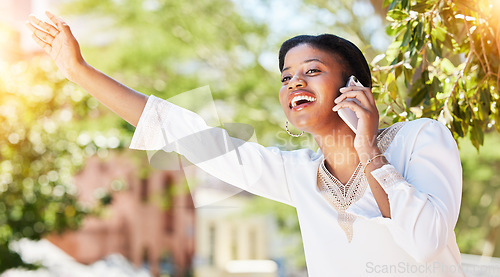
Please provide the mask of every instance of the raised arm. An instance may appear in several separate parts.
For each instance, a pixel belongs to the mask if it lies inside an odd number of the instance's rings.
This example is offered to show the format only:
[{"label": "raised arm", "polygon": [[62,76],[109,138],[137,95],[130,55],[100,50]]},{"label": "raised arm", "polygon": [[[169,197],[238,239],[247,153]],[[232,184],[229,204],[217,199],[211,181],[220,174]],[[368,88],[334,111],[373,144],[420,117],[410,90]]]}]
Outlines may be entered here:
[{"label": "raised arm", "polygon": [[54,25],[42,21],[32,15],[29,17],[28,28],[33,32],[32,36],[34,40],[54,61],[66,78],[82,87],[100,102],[122,118],[134,126],[137,126],[140,117],[149,97],[120,83],[89,65],[85,61],[82,56],[79,45],[65,21],[49,12],[45,12]]}]

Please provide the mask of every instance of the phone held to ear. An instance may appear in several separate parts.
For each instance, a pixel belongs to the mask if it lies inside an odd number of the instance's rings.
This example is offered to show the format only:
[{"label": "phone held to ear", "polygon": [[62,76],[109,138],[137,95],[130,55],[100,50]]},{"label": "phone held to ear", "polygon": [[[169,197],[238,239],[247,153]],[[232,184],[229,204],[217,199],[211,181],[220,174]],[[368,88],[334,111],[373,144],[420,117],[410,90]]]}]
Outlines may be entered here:
[{"label": "phone held to ear", "polygon": [[[343,108],[338,111],[339,116],[343,119],[343,120],[353,131],[355,134],[357,131],[358,118],[355,113],[355,112],[348,108]],[[355,76],[350,76],[348,81],[346,85],[347,87],[351,86],[355,86],[364,87],[358,80]],[[357,99],[353,98],[347,98],[346,101],[353,101],[357,103],[357,104],[361,104],[360,103]]]}]

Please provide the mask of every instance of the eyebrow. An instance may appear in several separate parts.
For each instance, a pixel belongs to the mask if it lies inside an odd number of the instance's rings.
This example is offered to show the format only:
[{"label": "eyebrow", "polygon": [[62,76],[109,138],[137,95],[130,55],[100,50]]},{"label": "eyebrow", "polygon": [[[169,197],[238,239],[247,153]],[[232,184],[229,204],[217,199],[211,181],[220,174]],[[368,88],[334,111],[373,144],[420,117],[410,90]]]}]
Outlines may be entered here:
[{"label": "eyebrow", "polygon": [[[319,62],[323,64],[325,64],[324,62],[316,58],[312,58],[312,59],[305,60],[305,61],[301,63],[303,64],[315,61]],[[289,67],[285,67],[287,68],[282,68],[284,69],[280,72],[283,72],[291,68]]]}]

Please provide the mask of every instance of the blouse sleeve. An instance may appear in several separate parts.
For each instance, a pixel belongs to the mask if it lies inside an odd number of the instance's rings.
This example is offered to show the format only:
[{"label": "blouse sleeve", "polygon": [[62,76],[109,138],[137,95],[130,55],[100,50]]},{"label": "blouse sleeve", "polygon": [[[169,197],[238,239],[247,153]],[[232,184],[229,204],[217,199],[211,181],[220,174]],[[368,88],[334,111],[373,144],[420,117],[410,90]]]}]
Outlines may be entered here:
[{"label": "blouse sleeve", "polygon": [[162,150],[168,152],[176,152],[206,172],[227,183],[252,193],[293,206],[293,202],[289,193],[282,154],[278,148],[272,147],[264,147],[257,143],[249,142],[229,136],[226,130],[208,126],[202,118],[197,114],[151,95],[148,100],[139,121],[131,142],[130,148],[142,150]]},{"label": "blouse sleeve", "polygon": [[445,248],[457,222],[460,206],[462,187],[462,172],[458,148],[450,132],[445,126],[434,120],[427,120],[416,135],[410,155],[404,168],[404,177],[390,164],[384,166],[371,172],[372,176],[378,181],[388,195],[391,213],[390,230],[396,242],[418,261],[423,262],[431,259]]}]

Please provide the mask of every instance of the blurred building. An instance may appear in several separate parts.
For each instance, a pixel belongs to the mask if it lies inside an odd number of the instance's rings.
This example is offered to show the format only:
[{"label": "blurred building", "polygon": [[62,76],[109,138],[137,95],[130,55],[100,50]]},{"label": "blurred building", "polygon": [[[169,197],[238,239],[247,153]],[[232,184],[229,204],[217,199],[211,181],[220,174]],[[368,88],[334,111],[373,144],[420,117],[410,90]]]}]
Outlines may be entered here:
[{"label": "blurred building", "polygon": [[175,276],[184,276],[190,267],[194,253],[195,213],[192,199],[185,186],[184,177],[180,171],[154,171],[145,179],[141,179],[138,175],[140,171],[132,160],[123,154],[118,154],[104,160],[94,156],[87,160],[85,167],[75,177],[80,199],[84,204],[95,205],[96,199],[106,199],[109,195],[111,203],[104,209],[104,213],[100,218],[90,217],[85,219],[81,228],[77,231],[50,236],[49,240],[81,263],[90,264],[104,257],[114,253],[122,254],[136,266],[145,266],[149,267],[153,275],[158,276],[162,266],[170,265],[169,272],[175,272]]},{"label": "blurred building", "polygon": [[[226,199],[209,206],[197,208],[197,220],[195,268],[196,276],[212,276],[230,277],[242,276],[271,277],[284,276],[279,274],[279,265],[275,262],[283,257],[283,237],[280,238],[276,223],[272,216],[245,213],[245,208],[251,203],[252,195],[244,192],[231,196],[227,195]],[[203,188],[196,191],[197,196],[220,198],[224,191]]]},{"label": "blurred building", "polygon": [[119,154],[115,153],[105,159],[94,156],[87,160],[85,167],[74,177],[81,202],[90,206],[96,205],[96,199],[109,199],[110,203],[101,218],[87,217],[79,230],[49,237],[50,241],[81,263],[91,264],[111,254],[120,253],[135,265],[148,267],[153,275],[157,276],[161,273],[172,273],[176,276],[184,276],[192,268],[195,276],[208,277],[235,277],[239,276],[272,277],[285,276],[279,273],[279,265],[276,261],[283,260],[284,238],[280,236],[274,219],[268,215],[245,214],[244,210],[253,197],[250,193],[243,192],[233,195],[209,187],[214,182],[221,182],[202,173],[204,183],[195,191],[196,197],[223,199],[212,204],[195,209],[191,195],[187,187],[183,171],[168,171],[152,170],[146,179],[141,179],[138,175],[141,170],[125,152]]}]

